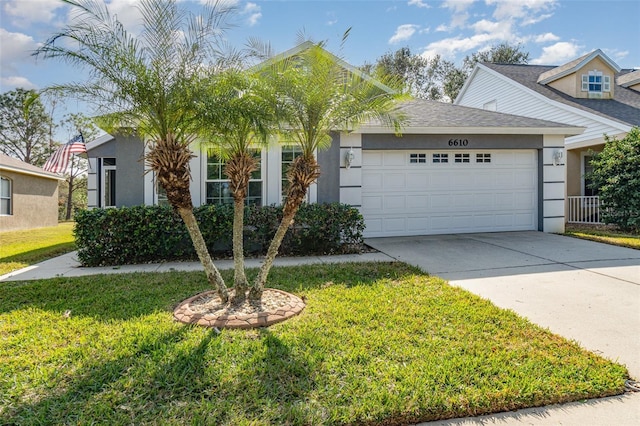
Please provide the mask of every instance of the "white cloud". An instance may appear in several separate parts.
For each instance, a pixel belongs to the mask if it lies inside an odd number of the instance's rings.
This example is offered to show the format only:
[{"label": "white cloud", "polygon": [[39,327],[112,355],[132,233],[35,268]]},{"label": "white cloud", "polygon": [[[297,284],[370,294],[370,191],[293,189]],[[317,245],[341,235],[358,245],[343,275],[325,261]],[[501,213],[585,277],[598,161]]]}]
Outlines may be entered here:
[{"label": "white cloud", "polygon": [[249,15],[247,19],[249,26],[255,26],[258,22],[262,16],[261,7],[255,3],[248,2],[243,9],[241,13],[243,15]]},{"label": "white cloud", "polygon": [[435,31],[438,32],[445,32],[449,31],[449,27],[446,24],[442,24],[437,27],[436,27]]},{"label": "white cloud", "polygon": [[546,34],[542,34],[535,36],[534,41],[537,43],[545,43],[550,42],[557,41],[561,38],[552,33],[544,33]]},{"label": "white cloud", "polygon": [[432,7],[428,4],[423,1],[425,0],[409,0],[408,3],[409,6],[416,6],[420,8],[429,8]]},{"label": "white cloud", "polygon": [[107,4],[110,14],[117,16],[117,18],[130,33],[135,34],[139,33],[142,29],[142,16],[138,7],[138,0],[112,0]]},{"label": "white cloud", "polygon": [[452,10],[457,13],[461,13],[467,10],[476,0],[444,0],[442,7],[448,8],[448,9]]},{"label": "white cloud", "polygon": [[521,25],[522,26],[526,26],[535,24],[547,19],[553,16],[553,14],[542,14],[544,15],[534,16],[530,16],[522,20]]},{"label": "white cloud", "polygon": [[327,15],[328,20],[325,25],[332,26],[338,23],[338,20],[334,12],[328,12]]},{"label": "white cloud", "polygon": [[13,18],[12,23],[19,27],[25,27],[34,23],[50,23],[56,16],[56,10],[64,6],[64,3],[58,0],[4,0],[3,11],[9,16]]},{"label": "white cloud", "polygon": [[630,52],[625,50],[626,51],[622,51],[617,49],[610,49],[602,48],[603,52],[614,60],[619,61],[623,59],[628,56]]},{"label": "white cloud", "polygon": [[37,86],[27,79],[28,78],[17,76],[11,76],[5,77],[0,78],[0,86],[2,87],[2,91],[10,90],[18,88],[31,89],[37,89]]},{"label": "white cloud", "polygon": [[487,5],[495,5],[496,8],[492,16],[498,20],[507,19],[519,18],[526,22],[540,18],[538,14],[554,9],[557,3],[557,0],[485,0]]},{"label": "white cloud", "polygon": [[0,51],[0,74],[5,75],[12,74],[17,71],[17,64],[24,62],[33,61],[30,55],[39,45],[31,36],[21,33],[10,32],[0,27],[0,44],[2,48]]},{"label": "white cloud", "polygon": [[438,55],[452,59],[459,52],[465,52],[471,50],[478,50],[486,45],[498,40],[495,35],[485,33],[483,34],[477,34],[470,37],[463,38],[459,37],[443,39],[436,42],[430,43],[422,54],[423,57],[430,58]]},{"label": "white cloud", "polygon": [[410,39],[415,33],[419,29],[419,25],[409,24],[404,24],[397,27],[395,34],[389,39],[388,44],[394,44]]},{"label": "white cloud", "polygon": [[531,61],[532,64],[557,65],[563,64],[580,56],[579,53],[580,46],[570,42],[559,42],[550,46],[544,47],[541,56]]}]

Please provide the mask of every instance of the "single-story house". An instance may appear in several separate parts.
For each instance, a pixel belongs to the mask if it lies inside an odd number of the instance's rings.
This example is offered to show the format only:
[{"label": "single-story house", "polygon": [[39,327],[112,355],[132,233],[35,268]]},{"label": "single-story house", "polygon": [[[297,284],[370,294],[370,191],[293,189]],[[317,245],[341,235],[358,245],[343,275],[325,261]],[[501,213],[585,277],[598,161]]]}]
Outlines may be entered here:
[{"label": "single-story house", "polygon": [[54,226],[58,225],[58,182],[63,179],[59,176],[32,165],[0,153],[0,230],[4,231]]},{"label": "single-story house", "polygon": [[[401,105],[407,120],[400,137],[391,129],[372,122],[350,132],[335,130],[330,148],[316,153],[322,174],[309,191],[308,202],[342,202],[359,208],[366,221],[365,237],[530,230],[561,233],[564,229],[565,166],[556,159],[564,152],[564,137],[581,133],[584,129],[577,126],[424,100],[412,100]],[[86,144],[89,162],[88,207],[111,207],[161,204],[166,201],[155,183],[153,173],[147,173],[142,159],[145,148],[143,141],[134,136],[107,134]],[[282,200],[284,172],[297,153],[295,146],[274,144],[258,153],[260,168],[250,182],[248,202],[261,205],[281,204]],[[232,202],[228,182],[223,173],[223,161],[200,144],[192,146],[195,155],[190,164],[192,176],[191,191],[194,205]]]},{"label": "single-story house", "polygon": [[[605,141],[604,135],[621,139],[635,126],[640,126],[640,70],[622,69],[599,49],[560,66],[524,65],[512,65],[483,63],[476,66],[456,99],[454,104],[564,123],[586,129],[583,133],[566,137],[567,194],[573,202],[589,206],[591,200],[585,197],[597,196],[597,190],[590,188],[589,181],[585,176],[590,170],[591,153],[602,151]],[[568,207],[570,217],[577,214],[575,218],[568,217],[570,221],[578,220],[583,211]]]}]

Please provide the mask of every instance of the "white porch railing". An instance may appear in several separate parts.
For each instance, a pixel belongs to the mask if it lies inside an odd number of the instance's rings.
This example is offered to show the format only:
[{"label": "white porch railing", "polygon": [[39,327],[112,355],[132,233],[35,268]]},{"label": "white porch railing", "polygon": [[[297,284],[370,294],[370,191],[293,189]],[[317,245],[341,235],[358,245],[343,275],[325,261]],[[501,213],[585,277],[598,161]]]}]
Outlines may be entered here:
[{"label": "white porch railing", "polygon": [[598,224],[601,223],[600,218],[600,202],[598,196],[568,196],[568,223]]}]

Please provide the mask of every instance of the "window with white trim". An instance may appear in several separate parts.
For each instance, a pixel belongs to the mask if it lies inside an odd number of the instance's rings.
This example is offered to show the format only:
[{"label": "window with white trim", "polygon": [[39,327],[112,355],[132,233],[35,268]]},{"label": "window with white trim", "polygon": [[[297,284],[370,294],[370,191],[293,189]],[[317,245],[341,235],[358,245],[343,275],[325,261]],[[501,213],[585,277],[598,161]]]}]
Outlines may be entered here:
[{"label": "window with white trim", "polygon": [[427,161],[426,154],[422,153],[411,153],[410,156],[409,162],[412,164],[425,164]]},{"label": "window with white trim", "polygon": [[301,148],[297,145],[283,145],[281,151],[281,198],[284,202],[288,188],[289,184],[287,177],[287,173],[289,169],[295,158],[302,154]]},{"label": "window with white trim", "polygon": [[600,71],[594,70],[587,73],[589,74],[582,74],[582,85],[581,89],[586,92],[595,93],[610,92],[611,84],[610,75],[605,75]]},{"label": "window with white trim", "polygon": [[491,161],[491,154],[489,153],[477,153],[476,156],[476,163],[490,163]]},{"label": "window with white trim", "polygon": [[[214,150],[208,150],[207,155],[205,189],[205,199],[207,204],[233,204],[233,199],[230,187],[230,182],[224,170],[226,164],[224,160],[216,154]],[[261,151],[258,149],[252,151],[255,159],[258,161],[258,168],[252,173],[248,187],[247,196],[245,202],[248,205],[262,205],[262,188]]]},{"label": "window with white trim", "polygon": [[12,215],[12,180],[4,176],[0,176],[0,215]]},{"label": "window with white trim", "polygon": [[446,153],[434,153],[432,156],[432,162],[435,163],[448,163],[448,154]]},{"label": "window with white trim", "polygon": [[470,163],[470,155],[467,153],[461,154],[463,153],[457,153],[455,154],[454,155],[454,162],[457,163]]}]

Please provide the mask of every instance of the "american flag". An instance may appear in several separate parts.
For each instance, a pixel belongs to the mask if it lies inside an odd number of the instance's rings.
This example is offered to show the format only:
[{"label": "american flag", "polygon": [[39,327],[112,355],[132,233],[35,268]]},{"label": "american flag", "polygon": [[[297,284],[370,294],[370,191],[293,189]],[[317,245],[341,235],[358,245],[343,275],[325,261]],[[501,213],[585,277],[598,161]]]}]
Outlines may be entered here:
[{"label": "american flag", "polygon": [[71,154],[78,153],[83,153],[87,152],[83,137],[79,134],[73,138],[67,143],[59,147],[45,163],[43,167],[44,170],[54,173],[62,173],[66,172]]}]

